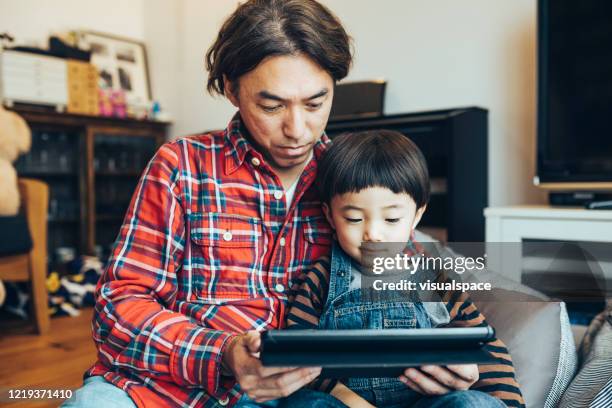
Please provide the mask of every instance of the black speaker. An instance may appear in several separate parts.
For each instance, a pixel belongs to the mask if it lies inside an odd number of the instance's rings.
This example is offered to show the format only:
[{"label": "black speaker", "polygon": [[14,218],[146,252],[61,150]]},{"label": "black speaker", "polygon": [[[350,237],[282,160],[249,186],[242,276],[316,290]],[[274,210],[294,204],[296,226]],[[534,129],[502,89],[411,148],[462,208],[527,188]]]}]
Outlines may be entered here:
[{"label": "black speaker", "polygon": [[336,85],[334,91],[334,98],[330,114],[330,120],[340,120],[358,118],[372,118],[379,117],[383,115],[386,81],[382,80],[371,80],[373,81],[351,82]]}]

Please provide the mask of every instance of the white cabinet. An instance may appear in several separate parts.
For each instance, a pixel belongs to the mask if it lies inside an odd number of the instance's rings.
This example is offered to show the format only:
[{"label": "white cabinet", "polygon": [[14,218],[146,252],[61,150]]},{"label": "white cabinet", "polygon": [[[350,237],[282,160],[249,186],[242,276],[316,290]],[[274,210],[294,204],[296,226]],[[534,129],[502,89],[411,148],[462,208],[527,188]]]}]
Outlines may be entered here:
[{"label": "white cabinet", "polygon": [[[528,239],[535,240],[605,242],[612,242],[612,210],[588,210],[581,208],[561,208],[541,205],[533,206],[493,207],[484,209],[486,221],[486,235],[488,264],[492,270],[503,271],[505,276],[517,282],[521,282],[522,264],[516,261],[521,258],[520,245],[506,245],[501,252],[499,243],[518,243]],[[610,249],[612,252],[612,243]]]}]

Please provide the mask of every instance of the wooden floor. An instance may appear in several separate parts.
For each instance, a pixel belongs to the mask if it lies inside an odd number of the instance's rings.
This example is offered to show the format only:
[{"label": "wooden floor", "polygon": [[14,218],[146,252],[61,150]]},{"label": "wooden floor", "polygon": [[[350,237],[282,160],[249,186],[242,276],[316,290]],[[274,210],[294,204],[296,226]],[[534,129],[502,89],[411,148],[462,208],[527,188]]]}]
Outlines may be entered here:
[{"label": "wooden floor", "polygon": [[[82,377],[85,370],[91,366],[95,360],[96,353],[91,334],[91,319],[93,309],[84,309],[79,317],[60,317],[52,319],[49,333],[45,335],[25,334],[6,334],[6,330],[0,327],[0,392],[5,395],[7,389],[33,388],[42,389],[48,388],[57,389],[77,389],[82,383]],[[61,401],[57,400],[35,403],[31,401],[15,404],[2,400],[0,406],[5,407],[56,407]]]}]

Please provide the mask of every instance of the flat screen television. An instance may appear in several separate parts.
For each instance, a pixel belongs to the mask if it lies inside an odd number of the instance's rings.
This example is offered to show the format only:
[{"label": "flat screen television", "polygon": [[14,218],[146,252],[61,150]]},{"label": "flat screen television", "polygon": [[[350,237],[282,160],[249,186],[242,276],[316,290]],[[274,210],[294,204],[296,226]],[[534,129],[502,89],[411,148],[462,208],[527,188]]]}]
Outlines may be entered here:
[{"label": "flat screen television", "polygon": [[538,0],[538,55],[537,172],[534,182],[544,188],[569,191],[584,190],[612,190],[612,0]]}]

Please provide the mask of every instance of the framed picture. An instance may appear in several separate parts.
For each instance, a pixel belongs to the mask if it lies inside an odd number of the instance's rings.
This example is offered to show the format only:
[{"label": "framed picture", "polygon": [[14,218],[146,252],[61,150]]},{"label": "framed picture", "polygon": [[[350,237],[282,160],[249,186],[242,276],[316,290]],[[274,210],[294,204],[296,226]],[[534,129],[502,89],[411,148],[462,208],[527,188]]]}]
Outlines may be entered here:
[{"label": "framed picture", "polygon": [[98,69],[99,77],[99,88],[104,89],[110,89],[116,91],[124,91],[126,98],[126,103],[134,105],[143,105],[152,100],[145,44],[139,41],[103,33],[88,31],[80,31],[76,33],[79,48],[92,51],[91,62]]}]

